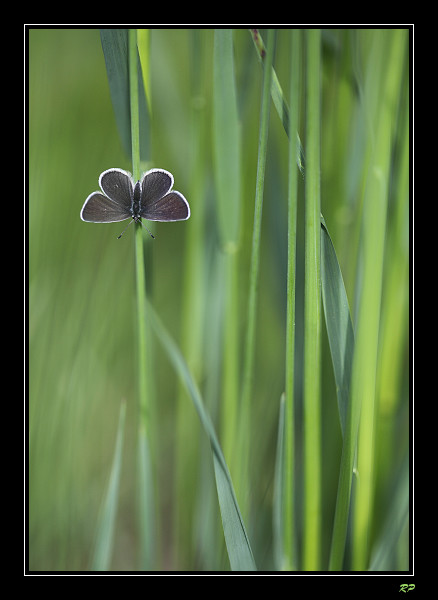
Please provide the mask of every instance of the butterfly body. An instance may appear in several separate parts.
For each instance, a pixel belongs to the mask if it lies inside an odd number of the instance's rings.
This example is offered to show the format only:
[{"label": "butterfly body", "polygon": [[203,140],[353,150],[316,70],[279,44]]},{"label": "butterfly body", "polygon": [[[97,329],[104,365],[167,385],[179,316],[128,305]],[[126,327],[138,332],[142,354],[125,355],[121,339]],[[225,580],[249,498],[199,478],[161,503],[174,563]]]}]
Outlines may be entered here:
[{"label": "butterfly body", "polygon": [[139,180],[135,185],[132,200],[132,206],[131,211],[132,217],[136,223],[141,217],[141,184]]}]

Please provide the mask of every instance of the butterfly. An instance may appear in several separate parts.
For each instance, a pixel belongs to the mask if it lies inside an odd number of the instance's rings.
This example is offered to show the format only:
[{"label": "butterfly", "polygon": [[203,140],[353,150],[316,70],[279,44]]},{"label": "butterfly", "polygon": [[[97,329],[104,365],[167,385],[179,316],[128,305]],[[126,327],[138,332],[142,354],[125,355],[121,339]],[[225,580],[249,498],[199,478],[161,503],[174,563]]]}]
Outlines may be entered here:
[{"label": "butterfly", "polygon": [[190,216],[190,208],[188,202],[180,192],[172,190],[174,179],[171,173],[163,169],[154,168],[144,173],[140,181],[134,182],[130,173],[118,168],[111,168],[101,173],[99,180],[99,185],[103,193],[97,191],[90,194],[87,198],[81,210],[80,216],[83,221],[97,223],[119,222],[131,218],[129,225],[133,222],[143,224],[141,218],[154,221],[174,221],[187,220]]}]

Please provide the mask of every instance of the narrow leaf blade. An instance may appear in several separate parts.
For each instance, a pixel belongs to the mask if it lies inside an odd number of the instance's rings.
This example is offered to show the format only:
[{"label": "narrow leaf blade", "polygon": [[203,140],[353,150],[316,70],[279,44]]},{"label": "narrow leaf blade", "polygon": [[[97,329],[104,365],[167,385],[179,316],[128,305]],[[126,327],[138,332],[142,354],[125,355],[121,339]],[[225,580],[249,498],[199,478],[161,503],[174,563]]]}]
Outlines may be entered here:
[{"label": "narrow leaf blade", "polygon": [[333,244],[323,217],[321,216],[321,278],[324,312],[333,366],[337,392],[338,408],[342,432],[344,435],[346,422],[354,346],[354,335],[346,292],[341,271]]},{"label": "narrow leaf blade", "polygon": [[226,545],[232,571],[257,571],[250,544],[234,490],[229,471],[212,422],[210,416],[205,408],[200,392],[176,344],[167,331],[150,303],[148,307],[152,325],[170,360],[185,386],[192,400],[201,422],[208,437],[212,448],[217,490]]},{"label": "narrow leaf blade", "polygon": [[[131,130],[130,107],[129,80],[128,41],[128,29],[101,29],[100,32],[102,48],[105,60],[108,80],[117,126],[124,150],[127,156],[131,156]],[[142,78],[140,61],[138,61],[140,132],[140,150],[141,160],[149,160],[149,117]]]}]

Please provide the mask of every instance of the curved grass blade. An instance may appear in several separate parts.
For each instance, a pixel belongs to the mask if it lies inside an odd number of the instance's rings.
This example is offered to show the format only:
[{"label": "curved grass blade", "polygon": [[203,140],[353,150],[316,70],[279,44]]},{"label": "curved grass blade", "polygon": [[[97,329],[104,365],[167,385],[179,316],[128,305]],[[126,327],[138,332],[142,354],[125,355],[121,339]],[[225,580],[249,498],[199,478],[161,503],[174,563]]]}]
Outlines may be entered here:
[{"label": "curved grass blade", "polygon": [[321,278],[324,312],[335,378],[339,413],[343,440],[335,513],[329,565],[329,570],[341,570],[350,508],[351,488],[357,441],[360,406],[350,396],[350,392],[354,347],[354,335],[347,297],[341,271],[333,244],[323,217],[321,214]]},{"label": "curved grass blade", "polygon": [[113,545],[114,528],[118,501],[120,475],[122,459],[125,418],[126,416],[126,402],[122,401],[120,409],[118,427],[115,450],[108,487],[104,501],[99,514],[96,541],[91,567],[91,571],[105,571],[109,570]]},{"label": "curved grass blade", "polygon": [[[116,119],[117,126],[124,150],[127,156],[131,156],[131,125],[130,108],[129,75],[128,29],[101,29],[100,33],[111,97]],[[141,71],[140,61],[138,59],[139,101],[140,125],[140,152],[141,160],[147,161],[150,155],[149,142],[149,115],[147,107]]]},{"label": "curved grass blade", "polygon": [[[271,96],[286,133],[289,137],[289,107],[286,101],[279,81],[274,68],[272,66]],[[251,29],[250,31],[259,59],[263,65],[265,64],[266,50],[263,40],[258,29]],[[297,131],[296,136],[297,145],[296,150],[296,161],[299,169],[302,174],[304,173],[304,155],[300,138]]]},{"label": "curved grass blade", "polygon": [[337,393],[338,408],[343,440],[336,504],[331,546],[329,570],[340,570],[342,566],[350,505],[352,477],[355,457],[360,409],[357,403],[352,404],[350,396],[350,386],[352,370],[354,347],[354,335],[346,292],[337,256],[324,219],[321,214],[321,284],[325,319],[331,354]]},{"label": "curved grass blade", "polygon": [[214,466],[218,496],[226,545],[232,571],[253,571],[257,570],[249,541],[233,487],[230,474],[223,455],[212,421],[205,407],[199,390],[188,368],[186,363],[177,346],[167,331],[150,303],[147,303],[152,325],[170,360],[185,386],[192,400],[201,422],[210,442],[213,455]]},{"label": "curved grass blade", "polygon": [[354,346],[354,335],[346,292],[337,256],[324,219],[321,214],[321,278],[324,312],[335,378],[339,413],[341,428],[344,436],[348,402]]}]

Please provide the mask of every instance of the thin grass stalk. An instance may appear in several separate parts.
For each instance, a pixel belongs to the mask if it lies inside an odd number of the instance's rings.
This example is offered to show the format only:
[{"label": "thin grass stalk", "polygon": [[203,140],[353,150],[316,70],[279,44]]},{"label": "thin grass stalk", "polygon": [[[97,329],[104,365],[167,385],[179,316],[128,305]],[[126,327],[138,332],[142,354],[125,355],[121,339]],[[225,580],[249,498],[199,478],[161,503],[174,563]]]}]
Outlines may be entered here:
[{"label": "thin grass stalk", "polygon": [[[293,135],[289,137],[289,168],[288,191],[288,252],[287,285],[286,334],[286,370],[285,393],[285,449],[284,470],[283,535],[284,569],[291,570],[296,568],[296,559],[294,555],[294,540],[295,536],[294,525],[294,399],[295,327],[295,295],[296,253],[297,205],[298,173],[296,165],[296,142]],[[289,126],[291,131],[296,131],[298,127],[298,119],[300,90],[301,30],[293,30],[291,37],[291,73],[290,86],[291,110],[289,114]]]},{"label": "thin grass stalk", "polygon": [[142,74],[145,93],[149,115],[151,118],[152,114],[151,84],[150,86],[150,37],[151,39],[150,29],[137,29],[137,42]]},{"label": "thin grass stalk", "polygon": [[268,132],[270,109],[270,96],[273,60],[276,34],[275,30],[269,29],[268,36],[266,62],[266,68],[263,73],[263,84],[259,134],[258,157],[256,181],[254,221],[252,247],[247,318],[247,326],[245,346],[242,399],[240,423],[244,425],[240,439],[242,467],[241,478],[241,487],[246,493],[246,498],[239,498],[243,506],[242,510],[245,518],[247,514],[248,494],[248,470],[250,441],[249,437],[251,412],[251,399],[254,364],[256,319],[260,250],[264,181],[267,150]]},{"label": "thin grass stalk", "polygon": [[[237,251],[229,251],[224,254],[225,270],[224,278],[226,291],[224,311],[225,315],[224,330],[223,381],[223,403],[222,421],[223,427],[222,432],[224,453],[232,474],[236,473],[236,463],[239,459],[236,447],[238,437],[241,432],[238,425],[239,391],[239,367],[240,363],[239,350],[239,274],[238,270],[239,262],[239,255]],[[238,498],[240,498],[239,481],[235,481]]]},{"label": "thin grass stalk", "polygon": [[[233,33],[231,29],[219,29],[214,32],[213,97],[213,139],[216,197],[216,208],[221,248],[224,255],[224,343],[222,400],[221,405],[222,438],[225,457],[229,462],[231,473],[235,474],[239,457],[236,451],[236,441],[238,434],[239,372],[239,293],[238,278],[241,199],[241,167],[240,136],[234,68],[233,45]],[[236,477],[236,490],[239,498],[239,481]]]},{"label": "thin grass stalk", "polygon": [[405,38],[402,42],[404,47],[400,51],[400,55],[405,54],[405,62],[396,127],[398,132],[391,188],[394,202],[394,214],[388,221],[387,240],[385,249],[384,286],[382,290],[382,300],[378,370],[377,374],[380,418],[377,423],[377,438],[379,442],[377,449],[377,457],[378,471],[376,477],[376,486],[382,489],[391,476],[394,464],[400,455],[401,447],[396,433],[399,422],[397,415],[407,400],[402,384],[406,374],[403,364],[406,359],[409,322],[409,181],[410,177],[409,114],[408,39],[408,31]]},{"label": "thin grass stalk", "polygon": [[[289,113],[289,109],[276,73],[272,66],[272,72],[271,95],[278,114],[281,120],[286,133],[290,137],[296,136],[296,161],[299,168],[302,173],[304,172],[304,158],[301,141],[297,130],[294,135],[294,131],[290,125]],[[260,61],[265,67],[266,52],[266,48],[259,30],[257,29],[251,29],[250,32]]]},{"label": "thin grass stalk", "polygon": [[[204,194],[207,152],[205,146],[205,108],[203,103],[205,91],[205,65],[208,59],[206,37],[210,32],[197,29],[189,32],[191,56],[190,68],[191,90],[190,169],[188,197],[196,208],[186,223],[186,229],[183,272],[181,334],[182,350],[190,369],[197,381],[201,381],[205,374],[204,339],[206,300],[206,291],[204,282],[206,270],[205,235],[205,204],[202,200]],[[193,563],[193,557],[186,541],[193,535],[194,522],[191,517],[191,507],[197,502],[197,498],[204,481],[198,470],[192,467],[198,463],[200,450],[199,430],[196,413],[187,409],[187,392],[181,385],[177,405],[177,418],[175,448],[175,487],[180,501],[174,503],[174,529],[176,540],[174,544],[175,564],[181,569]],[[209,462],[208,454],[200,460]]]},{"label": "thin grass stalk", "polygon": [[285,393],[283,392],[280,399],[277,439],[274,479],[273,502],[273,517],[272,521],[273,531],[273,548],[274,562],[277,570],[287,570],[285,554],[285,533],[284,529],[285,486],[287,478],[285,468],[285,424]]},{"label": "thin grass stalk", "polygon": [[[140,410],[140,425],[143,432],[148,433],[147,389],[146,370],[145,366],[147,361],[146,320],[145,305],[145,276],[143,254],[143,238],[141,226],[138,222],[135,226],[135,252],[137,299],[138,335],[138,375]],[[139,116],[138,99],[137,54],[137,45],[136,30],[129,30],[129,56],[131,119],[132,163],[134,181],[139,180],[141,175],[140,170]]]},{"label": "thin grass stalk", "polygon": [[360,413],[360,405],[357,399],[354,397],[348,405],[341,458],[337,497],[333,530],[329,562],[329,571],[338,571],[342,570],[348,521],[352,481],[356,447],[357,443],[357,436]]},{"label": "thin grass stalk", "polygon": [[[135,255],[136,277],[138,361],[139,424],[138,431],[138,458],[140,497],[140,561],[142,570],[151,568],[153,539],[153,525],[151,499],[152,499],[149,441],[150,437],[149,426],[149,412],[148,408],[149,400],[147,376],[148,354],[147,340],[146,299],[145,276],[143,250],[143,233],[141,224],[135,224]],[[129,70],[132,160],[133,175],[134,181],[139,180],[141,175],[140,166],[139,111],[138,59],[137,54],[137,33],[136,29],[129,29]]]},{"label": "thin grass stalk", "polygon": [[303,570],[320,570],[321,535],[321,397],[321,296],[320,241],[320,127],[321,116],[320,83],[321,58],[320,49],[320,31],[316,29],[306,31],[306,72],[307,94],[306,123],[306,178],[305,201],[305,295],[304,318],[304,518]]}]

